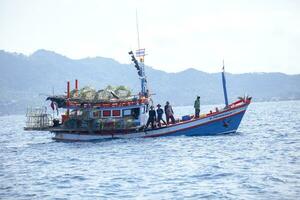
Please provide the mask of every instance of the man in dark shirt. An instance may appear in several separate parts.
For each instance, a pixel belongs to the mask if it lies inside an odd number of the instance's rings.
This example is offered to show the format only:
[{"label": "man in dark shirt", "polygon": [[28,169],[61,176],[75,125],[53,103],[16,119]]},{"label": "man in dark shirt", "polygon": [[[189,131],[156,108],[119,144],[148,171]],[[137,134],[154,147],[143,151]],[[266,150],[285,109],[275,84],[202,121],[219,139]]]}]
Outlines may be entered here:
[{"label": "man in dark shirt", "polygon": [[161,121],[166,125],[168,124],[163,120],[163,118],[162,117],[164,112],[163,109],[162,109],[160,104],[157,105],[157,111],[156,109],[157,115],[157,123],[160,128],[161,126],[160,120]]},{"label": "man in dark shirt", "polygon": [[155,128],[156,114],[156,113],[153,106],[151,106],[149,112],[149,116],[146,126],[147,129],[150,123],[151,123],[152,130],[153,129]]}]

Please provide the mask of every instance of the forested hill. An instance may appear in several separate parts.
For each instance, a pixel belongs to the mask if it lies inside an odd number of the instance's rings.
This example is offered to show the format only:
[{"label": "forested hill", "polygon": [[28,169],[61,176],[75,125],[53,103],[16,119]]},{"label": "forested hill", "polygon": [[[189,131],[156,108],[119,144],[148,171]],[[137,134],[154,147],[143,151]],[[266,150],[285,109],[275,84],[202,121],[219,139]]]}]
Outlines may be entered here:
[{"label": "forested hill", "polygon": [[[67,79],[73,81],[77,78],[81,86],[90,85],[97,89],[101,89],[108,85],[124,85],[128,86],[136,93],[140,88],[139,78],[133,65],[126,64],[122,64],[110,58],[97,57],[74,60],[50,51],[42,50],[38,50],[34,54],[27,56],[21,54],[11,53],[0,51],[0,114],[6,114],[18,112],[23,112],[27,105],[36,105],[44,102],[45,94],[52,94],[52,87],[56,93],[64,93]],[[175,73],[169,73],[151,68],[146,66],[146,72],[151,93],[155,93],[154,99],[156,103],[163,103],[168,99],[174,106],[183,105],[192,105],[196,95],[201,95],[201,103],[206,104],[223,103],[223,93],[220,73],[207,73],[191,68],[181,72]],[[300,99],[300,75],[288,75],[281,73],[256,73],[234,74],[226,73],[229,100],[233,100],[246,93],[254,97],[255,101],[285,100],[296,99]]]}]

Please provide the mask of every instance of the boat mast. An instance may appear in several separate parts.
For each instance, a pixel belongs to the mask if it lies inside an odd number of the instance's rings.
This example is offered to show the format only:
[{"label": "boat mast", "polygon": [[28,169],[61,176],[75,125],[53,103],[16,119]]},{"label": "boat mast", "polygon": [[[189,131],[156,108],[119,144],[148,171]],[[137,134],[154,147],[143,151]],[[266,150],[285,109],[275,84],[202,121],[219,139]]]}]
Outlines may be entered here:
[{"label": "boat mast", "polygon": [[137,9],[136,11],[136,20],[137,36],[138,50],[136,50],[135,54],[138,59],[138,61],[135,57],[132,51],[129,52],[130,57],[131,56],[137,70],[138,70],[138,74],[140,78],[141,82],[141,95],[144,96],[148,96],[149,94],[147,84],[147,79],[145,73],[144,56],[145,58],[145,48],[141,49],[140,46],[139,28],[138,23],[138,18]]},{"label": "boat mast", "polygon": [[138,50],[136,51],[136,55],[139,59],[141,72],[141,77],[140,75],[141,83],[141,92],[143,96],[148,96],[147,79],[146,80],[145,69],[144,61],[145,53],[145,49],[141,49],[140,46],[139,28],[138,19],[138,13],[136,8],[136,22],[137,34],[138,46]]},{"label": "boat mast", "polygon": [[225,74],[225,70],[224,59],[223,61],[222,76],[223,89],[225,102],[226,107],[228,107],[228,99],[227,94],[226,83]]},{"label": "boat mast", "polygon": [[[145,73],[144,57],[146,55],[141,55],[136,57],[139,57],[140,66],[141,70],[141,77],[140,75],[141,83],[141,91],[142,95],[147,96],[148,96],[147,92],[148,94],[147,79]],[[145,49],[144,49],[141,51],[145,52]],[[140,48],[137,52],[141,50]],[[137,55],[139,54],[137,53],[136,53]]]}]

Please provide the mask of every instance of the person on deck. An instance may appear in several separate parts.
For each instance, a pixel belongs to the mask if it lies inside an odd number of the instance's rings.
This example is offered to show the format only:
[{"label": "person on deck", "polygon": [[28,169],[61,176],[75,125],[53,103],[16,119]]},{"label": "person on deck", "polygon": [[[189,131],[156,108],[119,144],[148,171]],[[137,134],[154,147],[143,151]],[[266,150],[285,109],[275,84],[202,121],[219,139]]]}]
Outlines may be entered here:
[{"label": "person on deck", "polygon": [[155,109],[154,111],[154,106],[151,106],[149,112],[149,116],[146,126],[147,129],[149,125],[151,122],[151,126],[153,130],[155,128],[156,114]]},{"label": "person on deck", "polygon": [[163,109],[162,110],[160,103],[159,105],[158,103],[156,112],[157,114],[157,123],[160,128],[161,126],[161,122],[160,124],[161,120],[166,126],[167,124],[163,119],[162,117],[164,112]]},{"label": "person on deck", "polygon": [[167,101],[165,106],[164,108],[166,117],[166,121],[168,125],[169,123],[170,118],[172,122],[174,125],[175,123],[175,119],[173,115],[174,115],[174,113],[172,107],[168,101]]},{"label": "person on deck", "polygon": [[195,113],[195,118],[199,118],[200,110],[200,96],[197,96],[197,98],[194,103]]}]

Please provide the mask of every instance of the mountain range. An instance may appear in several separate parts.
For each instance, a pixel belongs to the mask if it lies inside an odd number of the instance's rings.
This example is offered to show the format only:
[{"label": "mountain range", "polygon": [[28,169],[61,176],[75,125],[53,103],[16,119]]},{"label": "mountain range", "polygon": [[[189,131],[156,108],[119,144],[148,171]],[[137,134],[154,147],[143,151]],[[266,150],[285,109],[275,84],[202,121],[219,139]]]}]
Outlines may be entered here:
[{"label": "mountain range", "polygon": [[[73,88],[74,86],[74,80],[78,78],[80,87],[90,85],[97,89],[105,88],[108,85],[125,85],[132,89],[133,93],[137,93],[140,89],[140,82],[136,70],[132,64],[122,64],[110,58],[99,57],[79,59],[71,59],[51,51],[43,50],[39,50],[29,56],[17,53],[12,53],[0,50],[0,114],[7,114],[25,112],[27,105],[34,106],[45,104],[46,95],[57,94],[63,94],[66,90],[66,83],[69,79]],[[163,104],[167,100],[171,102],[174,106],[188,105],[192,105],[196,96],[201,95],[201,104],[218,104],[224,101],[221,78],[221,73],[208,73],[189,68],[183,71],[175,73],[169,73],[146,66],[146,71],[150,92],[155,94],[153,97],[155,103]],[[253,97],[254,101],[258,101],[291,100],[300,99],[300,75],[289,75],[281,73],[252,73],[236,74],[226,73],[227,87],[229,99],[231,101],[246,93]]]}]

